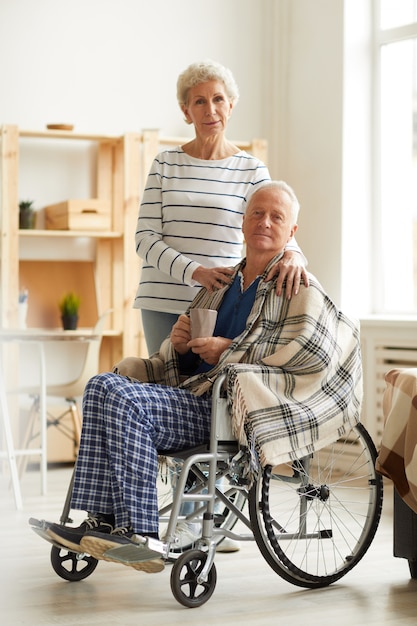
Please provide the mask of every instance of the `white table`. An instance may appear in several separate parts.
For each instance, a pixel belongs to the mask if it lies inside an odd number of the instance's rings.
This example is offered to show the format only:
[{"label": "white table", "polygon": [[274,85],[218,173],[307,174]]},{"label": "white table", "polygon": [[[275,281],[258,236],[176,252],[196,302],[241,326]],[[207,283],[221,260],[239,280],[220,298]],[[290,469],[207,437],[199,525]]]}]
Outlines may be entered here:
[{"label": "white table", "polygon": [[96,338],[91,329],[80,329],[73,331],[65,331],[61,329],[45,329],[31,328],[29,329],[0,329],[0,344],[13,342],[17,343],[30,342],[38,347],[39,359],[39,371],[40,375],[39,384],[40,419],[40,447],[35,449],[19,450],[14,447],[13,437],[3,368],[3,353],[0,354],[0,404],[6,447],[6,452],[0,451],[0,458],[6,458],[9,463],[12,485],[17,509],[22,509],[22,499],[19,479],[16,462],[16,456],[40,455],[41,483],[41,494],[47,494],[47,426],[46,393],[47,385],[45,369],[45,357],[44,346],[45,342],[68,341],[76,341],[81,342],[90,341]]}]

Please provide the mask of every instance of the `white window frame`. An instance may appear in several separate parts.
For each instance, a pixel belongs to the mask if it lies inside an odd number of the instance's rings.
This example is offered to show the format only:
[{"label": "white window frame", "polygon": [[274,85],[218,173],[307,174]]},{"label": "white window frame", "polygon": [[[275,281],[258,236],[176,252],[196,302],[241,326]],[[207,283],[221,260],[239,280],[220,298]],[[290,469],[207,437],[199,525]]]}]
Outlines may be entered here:
[{"label": "white window frame", "polygon": [[378,314],[386,314],[383,302],[383,277],[379,269],[383,253],[382,244],[382,211],[380,190],[381,186],[381,118],[380,114],[381,108],[381,46],[417,38],[417,22],[405,25],[381,30],[380,25],[380,0],[373,0],[373,12],[372,16],[373,28],[373,57],[372,62],[373,66],[372,105],[373,117],[372,140],[372,187],[373,191],[372,216],[373,230],[375,234],[372,250],[372,301],[374,311]]}]

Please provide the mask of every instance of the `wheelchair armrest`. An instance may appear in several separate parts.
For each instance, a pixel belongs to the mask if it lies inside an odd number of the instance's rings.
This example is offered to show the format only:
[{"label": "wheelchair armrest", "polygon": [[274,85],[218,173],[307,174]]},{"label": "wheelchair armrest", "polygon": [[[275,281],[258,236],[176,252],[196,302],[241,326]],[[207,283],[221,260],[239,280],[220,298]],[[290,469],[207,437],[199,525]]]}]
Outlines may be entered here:
[{"label": "wheelchair armrest", "polygon": [[222,389],[227,376],[224,374],[217,378],[213,386],[212,397],[211,426],[211,437],[223,442],[230,441],[236,441],[236,438],[233,434],[232,429],[232,420],[227,408],[227,400],[225,396],[222,396]]}]

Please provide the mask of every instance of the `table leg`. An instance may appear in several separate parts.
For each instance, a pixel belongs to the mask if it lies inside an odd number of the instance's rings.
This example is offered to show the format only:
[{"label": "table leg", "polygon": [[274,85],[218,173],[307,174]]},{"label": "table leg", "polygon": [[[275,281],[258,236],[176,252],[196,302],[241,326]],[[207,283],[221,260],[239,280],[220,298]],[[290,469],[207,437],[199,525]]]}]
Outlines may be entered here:
[{"label": "table leg", "polygon": [[40,382],[39,405],[40,432],[41,442],[40,466],[41,480],[41,492],[44,496],[47,492],[47,420],[46,397],[46,376],[45,355],[43,342],[38,343],[40,366]]}]

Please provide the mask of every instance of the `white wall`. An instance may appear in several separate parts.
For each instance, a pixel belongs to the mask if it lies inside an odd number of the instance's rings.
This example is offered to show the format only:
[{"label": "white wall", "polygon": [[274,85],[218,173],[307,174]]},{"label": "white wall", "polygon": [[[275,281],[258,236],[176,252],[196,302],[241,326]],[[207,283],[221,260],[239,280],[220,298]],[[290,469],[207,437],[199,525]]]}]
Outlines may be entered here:
[{"label": "white wall", "polygon": [[370,142],[371,138],[370,111],[371,94],[369,77],[371,57],[369,51],[370,26],[369,22],[370,0],[280,0],[268,5],[270,24],[279,25],[278,33],[272,26],[270,36],[273,59],[271,97],[276,109],[268,115],[273,134],[270,144],[270,165],[274,176],[286,179],[296,190],[301,206],[297,238],[309,261],[309,269],[316,275],[333,298],[357,316],[369,308],[369,228]]},{"label": "white wall", "polygon": [[275,152],[277,175],[290,183],[296,191],[301,205],[297,238],[309,262],[309,270],[316,274],[337,301],[341,298],[338,284],[340,275],[341,217],[342,120],[343,6],[342,0],[295,0],[280,1],[278,19],[281,25],[282,40],[277,40],[276,92],[274,97],[280,104],[280,117],[277,130],[277,139],[272,148]]},{"label": "white wall", "polygon": [[119,134],[144,128],[161,128],[164,134],[174,135],[185,134],[188,130],[176,102],[176,80],[179,73],[192,62],[209,56],[232,68],[241,90],[241,100],[230,125],[230,136],[241,138],[260,135],[262,127],[261,104],[263,77],[260,71],[262,52],[262,12],[259,4],[249,0],[212,0],[209,4],[196,0],[160,0],[156,2],[139,0],[0,0],[0,70],[1,82],[0,123],[15,123],[24,128],[43,129],[46,123],[59,122],[74,123],[77,131]]}]

